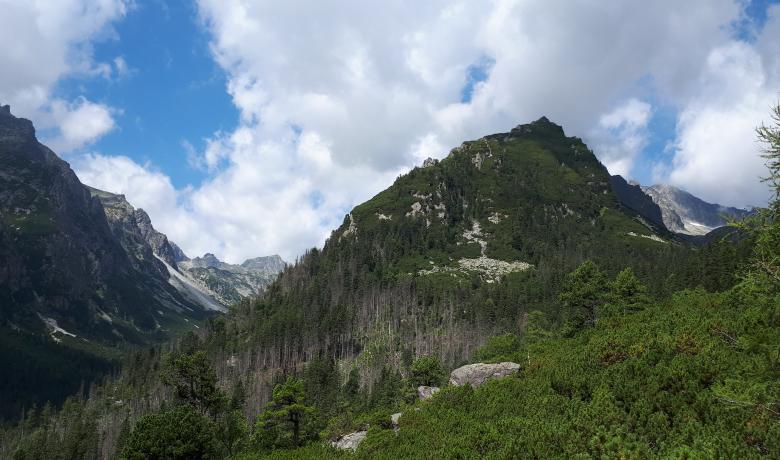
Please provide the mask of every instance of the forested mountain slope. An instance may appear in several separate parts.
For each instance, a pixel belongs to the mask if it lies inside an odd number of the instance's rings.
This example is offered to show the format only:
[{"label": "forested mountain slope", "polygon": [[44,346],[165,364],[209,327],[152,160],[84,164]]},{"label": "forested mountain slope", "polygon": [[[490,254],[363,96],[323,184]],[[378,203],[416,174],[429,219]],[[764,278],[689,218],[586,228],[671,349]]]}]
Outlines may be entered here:
[{"label": "forested mountain slope", "polygon": [[185,298],[168,282],[168,273],[163,264],[153,257],[149,245],[139,244],[135,252],[129,254],[112,232],[101,204],[78,179],[67,163],[37,141],[32,122],[12,116],[9,106],[0,106],[0,364],[4,377],[0,383],[0,417],[17,417],[23,407],[47,401],[60,401],[83,385],[101,377],[115,362],[117,345],[153,343],[169,339],[174,331],[191,328],[188,322],[204,320],[209,315],[200,305]]},{"label": "forested mountain slope", "polygon": [[[565,274],[590,258],[612,275],[630,265],[655,293],[663,294],[684,283],[702,281],[730,284],[730,272],[711,276],[693,261],[706,251],[696,251],[681,242],[644,224],[637,214],[621,206],[611,188],[609,173],[580,139],[566,136],[561,127],[544,118],[511,131],[463,143],[440,162],[429,162],[399,178],[392,186],[352,211],[321,250],[310,250],[293,267],[288,267],[259,300],[240,303],[225,316],[211,321],[203,343],[190,346],[207,350],[224,389],[240,383],[246,394],[245,414],[252,416],[270,399],[272,386],[281,375],[299,373],[307,363],[320,359],[335,363],[342,377],[353,368],[360,387],[369,392],[409,366],[416,356],[435,355],[448,369],[467,361],[488,337],[508,331],[522,334],[533,311],[543,311],[554,324],[562,319],[556,299]],[[117,383],[96,391],[93,409],[103,406],[98,451],[106,455],[115,447],[120,429],[171,396],[158,381],[160,353],[149,356],[137,355]],[[107,410],[99,401],[105,398],[114,401]],[[710,254],[715,258],[723,257],[719,248]]]},{"label": "forested mountain slope", "polygon": [[[212,339],[226,359],[234,354],[239,365],[258,369],[293,368],[322,353],[336,360],[357,358],[375,373],[386,363],[399,363],[405,357],[434,353],[450,366],[463,361],[490,335],[507,328],[519,328],[530,310],[545,310],[556,316],[555,307],[548,302],[557,294],[562,276],[587,259],[596,260],[610,273],[629,265],[657,291],[662,290],[692,252],[684,244],[659,234],[621,206],[610,187],[608,172],[581,140],[565,136],[563,129],[544,118],[503,133],[464,143],[442,161],[412,170],[383,192],[353,210],[321,250],[310,250],[295,267],[288,269],[257,304],[235,310]],[[365,384],[376,377],[367,372]]]}]

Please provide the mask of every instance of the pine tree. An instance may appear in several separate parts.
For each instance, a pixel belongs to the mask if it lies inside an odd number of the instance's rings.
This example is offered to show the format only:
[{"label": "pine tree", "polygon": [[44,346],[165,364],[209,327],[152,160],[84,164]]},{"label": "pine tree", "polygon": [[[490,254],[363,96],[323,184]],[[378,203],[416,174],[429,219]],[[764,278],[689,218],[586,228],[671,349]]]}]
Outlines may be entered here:
[{"label": "pine tree", "polygon": [[303,382],[293,377],[288,377],[285,382],[276,386],[273,391],[273,398],[265,410],[258,418],[252,444],[261,449],[297,447],[316,437],[316,431],[311,423],[317,411],[312,407],[307,405]]},{"label": "pine tree", "polygon": [[648,294],[647,287],[639,281],[631,268],[629,267],[620,272],[612,283],[610,283],[609,301],[612,307],[615,311],[623,314],[640,310],[646,307],[650,300]]},{"label": "pine tree", "polygon": [[606,303],[608,291],[607,278],[594,262],[586,261],[575,270],[566,276],[562,291],[559,295],[559,299],[563,305],[565,321],[564,333],[570,335],[586,327],[592,326],[596,322],[599,308]]},{"label": "pine tree", "polygon": [[217,377],[206,356],[205,352],[199,351],[192,354],[182,354],[174,358],[170,364],[168,371],[163,376],[163,382],[173,387],[177,399],[182,403],[190,405],[199,411],[202,415],[210,414],[214,417],[223,410],[226,404],[225,396],[217,386]]}]

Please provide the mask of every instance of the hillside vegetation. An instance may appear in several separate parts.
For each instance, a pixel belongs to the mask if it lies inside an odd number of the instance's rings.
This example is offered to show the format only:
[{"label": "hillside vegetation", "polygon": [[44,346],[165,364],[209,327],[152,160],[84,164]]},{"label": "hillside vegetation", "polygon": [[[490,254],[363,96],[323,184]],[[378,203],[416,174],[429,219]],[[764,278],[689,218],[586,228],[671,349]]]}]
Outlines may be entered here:
[{"label": "hillside vegetation", "polygon": [[[138,352],[125,364],[122,375],[92,389],[89,399],[73,398],[57,413],[34,411],[20,425],[3,432],[2,453],[17,458],[453,458],[770,458],[780,456],[780,347],[780,276],[780,205],[776,203],[741,225],[739,231],[700,249],[648,225],[616,201],[606,170],[579,139],[566,137],[559,126],[543,120],[462,145],[439,163],[415,169],[368,202],[356,207],[321,250],[312,250],[280,276],[260,300],[238,304],[225,316],[211,320],[202,336],[190,334],[174,346]],[[517,374],[476,387],[447,387],[427,401],[417,401],[418,385],[445,385],[447,371],[469,362],[510,360],[522,366]],[[335,450],[326,443],[350,432],[367,429],[367,436],[354,453]],[[780,139],[775,128],[767,129],[771,177],[780,178]],[[396,432],[389,418],[402,412]]]}]

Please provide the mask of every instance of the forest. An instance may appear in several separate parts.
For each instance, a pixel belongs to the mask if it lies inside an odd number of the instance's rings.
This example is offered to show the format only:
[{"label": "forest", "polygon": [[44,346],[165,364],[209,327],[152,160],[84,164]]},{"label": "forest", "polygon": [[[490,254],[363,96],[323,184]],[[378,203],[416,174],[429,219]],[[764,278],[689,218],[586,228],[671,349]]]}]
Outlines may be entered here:
[{"label": "forest", "polygon": [[[138,350],[125,357],[122,370],[67,400],[62,407],[28,407],[19,423],[2,429],[0,456],[17,459],[122,458],[126,459],[179,458],[772,458],[780,457],[780,106],[774,110],[775,124],[760,129],[774,201],[701,247],[664,232],[654,239],[634,237],[651,232],[638,217],[623,209],[609,190],[608,173],[584,144],[544,118],[504,134],[466,143],[432,168],[416,168],[385,191],[353,210],[322,249],[313,249],[283,273],[261,298],[236,304],[227,315],[210,320],[205,331],[185,335],[175,343]],[[447,385],[449,371],[465,363],[508,361],[521,365],[518,373],[477,387]],[[525,262],[534,267],[493,277],[484,271],[458,269],[457,261],[479,259]],[[355,452],[335,449],[329,442],[359,429],[368,433]],[[443,387],[434,397],[420,401],[416,389],[422,385]],[[396,427],[390,415],[400,413]]]}]

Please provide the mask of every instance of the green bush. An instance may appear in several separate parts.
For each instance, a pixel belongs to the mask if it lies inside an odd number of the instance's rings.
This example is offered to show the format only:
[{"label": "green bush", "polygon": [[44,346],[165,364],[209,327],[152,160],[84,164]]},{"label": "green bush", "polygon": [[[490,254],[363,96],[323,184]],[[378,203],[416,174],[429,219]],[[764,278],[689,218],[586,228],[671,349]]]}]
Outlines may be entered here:
[{"label": "green bush", "polygon": [[437,357],[431,356],[424,356],[415,360],[410,367],[410,375],[409,379],[412,386],[441,386],[445,380],[445,373]]}]

